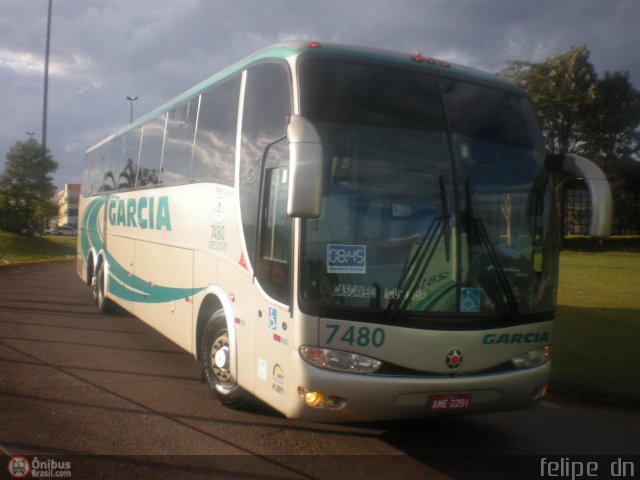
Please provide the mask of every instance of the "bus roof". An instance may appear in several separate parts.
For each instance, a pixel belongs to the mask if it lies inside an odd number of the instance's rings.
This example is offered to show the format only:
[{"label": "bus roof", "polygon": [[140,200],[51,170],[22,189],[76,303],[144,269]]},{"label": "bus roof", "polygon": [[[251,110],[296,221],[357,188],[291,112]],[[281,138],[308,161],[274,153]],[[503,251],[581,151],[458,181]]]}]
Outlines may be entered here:
[{"label": "bus roof", "polygon": [[419,65],[432,73],[443,76],[463,79],[492,86],[524,95],[524,91],[511,81],[497,75],[461,65],[415,53],[409,53],[352,45],[311,41],[292,41],[269,46],[250,55],[201,82],[169,101],[126,125],[88,149],[87,153],[113,138],[120,136],[128,131],[141,125],[181,103],[205,89],[241,71],[254,62],[265,59],[288,58],[303,54],[321,54],[330,56],[355,58],[415,67]]}]

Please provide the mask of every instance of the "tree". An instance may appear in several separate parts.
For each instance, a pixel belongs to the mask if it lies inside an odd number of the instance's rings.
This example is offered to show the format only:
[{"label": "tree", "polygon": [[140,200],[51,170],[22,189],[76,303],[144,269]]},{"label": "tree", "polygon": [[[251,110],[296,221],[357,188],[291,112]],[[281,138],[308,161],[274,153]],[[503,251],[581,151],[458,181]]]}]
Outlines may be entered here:
[{"label": "tree", "polygon": [[15,144],[6,155],[5,169],[0,178],[0,229],[20,233],[30,233],[41,231],[46,220],[55,214],[56,208],[53,198],[55,190],[50,174],[56,170],[58,166],[49,153],[34,139],[30,138],[26,141],[20,141]]},{"label": "tree", "polygon": [[[589,60],[590,53],[586,46],[572,48],[565,52],[536,63],[517,61],[508,62],[502,71],[502,75],[524,84],[538,112],[548,150],[552,153],[577,153],[594,161],[606,172],[616,197],[624,197],[623,192],[640,188],[640,131],[640,92],[631,85],[628,73],[623,71],[605,73],[604,78],[598,79],[594,67]],[[565,178],[557,182],[558,206],[564,205]],[[563,209],[559,208],[560,221],[563,222]]]},{"label": "tree", "polygon": [[536,63],[517,61],[509,61],[501,74],[524,84],[539,114],[548,149],[552,153],[576,153],[595,160],[610,177],[620,177],[619,172],[640,168],[638,157],[640,150],[640,92],[631,85],[628,73],[623,71],[605,72],[604,78],[599,80],[589,59],[590,53],[586,46],[572,48],[565,52]]},{"label": "tree", "polygon": [[630,84],[628,71],[606,72],[604,78],[597,83],[595,97],[587,106],[584,121],[581,126],[580,134],[584,141],[580,153],[586,157],[595,159],[609,176],[616,189],[638,189],[640,185],[640,164],[637,160],[640,152],[640,133],[638,129],[640,122],[640,92]]},{"label": "tree", "polygon": [[574,153],[581,140],[578,134],[589,105],[595,97],[597,79],[593,65],[589,61],[589,52],[586,46],[572,48],[566,52],[546,59],[539,63],[532,63],[517,61],[508,63],[502,74],[525,84],[531,98],[539,113],[548,149],[553,153]]}]

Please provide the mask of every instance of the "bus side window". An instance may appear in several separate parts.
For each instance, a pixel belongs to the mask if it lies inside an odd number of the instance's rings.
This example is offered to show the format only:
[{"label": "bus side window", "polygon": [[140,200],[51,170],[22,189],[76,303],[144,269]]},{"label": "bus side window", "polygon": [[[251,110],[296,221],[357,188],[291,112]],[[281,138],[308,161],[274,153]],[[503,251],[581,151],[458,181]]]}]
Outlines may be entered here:
[{"label": "bus side window", "polygon": [[244,102],[243,121],[241,133],[241,149],[239,179],[241,217],[245,241],[250,262],[254,269],[256,260],[259,196],[264,155],[267,147],[274,142],[285,137],[287,116],[291,114],[291,84],[290,73],[286,63],[260,63],[247,71]]},{"label": "bus side window", "polygon": [[117,185],[118,189],[126,189],[133,188],[135,184],[136,173],[138,166],[138,159],[140,147],[141,133],[141,128],[139,127],[124,134],[124,160],[117,181]]},{"label": "bus side window", "polygon": [[94,170],[96,162],[95,160],[96,150],[92,150],[91,152],[85,154],[83,162],[83,173],[81,187],[81,194],[84,196],[88,196],[95,192],[95,188],[93,184]]},{"label": "bus side window", "polygon": [[165,120],[166,114],[162,114],[144,125],[142,135],[139,164],[136,179],[136,187],[141,187],[158,184],[162,157],[162,151],[165,127]]},{"label": "bus side window", "polygon": [[174,185],[187,183],[191,177],[191,168],[199,97],[195,97],[175,107],[168,112],[167,126],[164,146],[161,177],[160,181],[165,185]]},{"label": "bus side window", "polygon": [[235,150],[240,82],[240,76],[236,76],[212,87],[201,95],[201,99],[192,166],[192,177],[194,181],[213,180],[228,185],[233,185],[235,171]]},{"label": "bus side window", "polygon": [[108,143],[106,145],[104,152],[106,155],[104,161],[104,174],[102,180],[102,185],[99,189],[103,192],[108,192],[118,190],[118,185],[117,178],[120,171],[120,165],[123,152],[124,137],[120,136],[113,139]]},{"label": "bus side window", "polygon": [[287,214],[287,210],[289,171],[288,161],[289,157],[288,142],[281,142],[270,148],[265,164],[261,210],[259,244],[260,242],[259,254],[256,260],[256,276],[261,285],[270,296],[287,305],[290,300],[290,280],[291,220]]},{"label": "bus side window", "polygon": [[100,145],[90,152],[87,156],[85,162],[85,170],[83,178],[83,195],[93,195],[102,192],[105,158],[105,145]]}]

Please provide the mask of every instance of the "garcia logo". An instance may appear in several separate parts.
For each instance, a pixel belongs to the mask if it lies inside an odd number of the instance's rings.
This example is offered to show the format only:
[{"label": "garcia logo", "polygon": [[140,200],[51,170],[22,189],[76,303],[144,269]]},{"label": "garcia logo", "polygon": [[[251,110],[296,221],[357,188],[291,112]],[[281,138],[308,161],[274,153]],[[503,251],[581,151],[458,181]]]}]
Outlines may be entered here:
[{"label": "garcia logo", "polygon": [[549,332],[530,332],[526,333],[500,334],[493,333],[485,335],[483,338],[483,344],[515,344],[548,342],[550,338]]},{"label": "garcia logo", "polygon": [[169,206],[169,200],[167,196],[161,196],[159,197],[145,197],[124,199],[120,198],[110,198],[108,205],[108,219],[110,224],[114,226],[123,226],[144,229],[166,230],[171,232],[171,224]]}]

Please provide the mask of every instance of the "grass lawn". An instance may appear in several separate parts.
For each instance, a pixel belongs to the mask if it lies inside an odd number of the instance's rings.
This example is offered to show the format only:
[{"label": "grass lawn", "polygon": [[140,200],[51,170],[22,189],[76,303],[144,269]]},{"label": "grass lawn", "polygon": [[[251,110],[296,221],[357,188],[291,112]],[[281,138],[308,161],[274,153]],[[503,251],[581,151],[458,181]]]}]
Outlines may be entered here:
[{"label": "grass lawn", "polygon": [[27,262],[50,261],[64,260],[70,257],[75,257],[77,239],[74,237],[50,236],[34,237],[21,235],[0,231],[0,266],[18,262]]},{"label": "grass lawn", "polygon": [[564,251],[561,256],[557,315],[554,328],[553,346],[554,350],[551,386],[552,392],[573,396],[585,400],[636,406],[640,405],[640,253],[607,252],[603,253],[585,253]]}]

